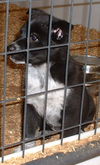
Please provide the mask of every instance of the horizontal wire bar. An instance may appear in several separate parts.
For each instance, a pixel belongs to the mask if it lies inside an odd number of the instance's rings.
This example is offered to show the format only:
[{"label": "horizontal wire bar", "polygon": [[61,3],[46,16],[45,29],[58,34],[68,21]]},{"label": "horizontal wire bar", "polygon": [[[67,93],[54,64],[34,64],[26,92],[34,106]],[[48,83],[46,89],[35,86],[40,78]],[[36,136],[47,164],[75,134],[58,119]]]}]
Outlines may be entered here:
[{"label": "horizontal wire bar", "polygon": [[[85,2],[84,4],[84,2],[80,2],[80,3],[75,2],[74,5],[75,6],[81,6],[86,5],[84,6],[89,5],[89,2]],[[63,4],[58,5],[54,5],[54,8],[66,7],[70,7],[71,6],[70,2],[69,4],[67,4],[61,5]],[[10,1],[11,5],[12,3],[21,2],[27,2],[27,0],[23,0],[17,1],[19,0],[14,0],[12,1],[14,2]],[[50,6],[43,6],[39,7],[36,8],[38,8],[41,9],[39,8],[45,9],[50,8]],[[100,4],[100,1],[96,1],[92,3],[94,4],[92,5]],[[0,4],[9,2],[6,0],[3,1],[0,1]],[[38,1],[36,0],[31,0],[34,1]]]},{"label": "horizontal wire bar", "polygon": [[[20,99],[25,99],[27,96],[27,98],[30,97],[34,97],[32,96],[36,97],[34,96],[45,94],[45,91],[41,92],[38,93],[32,94],[25,96],[20,96],[13,98],[2,100],[1,99],[0,104],[7,103],[13,101],[20,101]],[[83,85],[83,83],[81,83],[79,84],[67,86],[68,90],[70,88],[79,87]],[[100,83],[100,80],[96,80],[94,81],[90,81],[86,82],[86,86],[88,83],[89,85],[92,84],[92,85],[96,83]],[[57,91],[62,90],[64,90],[64,87],[62,87],[62,88],[50,90],[48,90],[48,93]]]},{"label": "horizontal wire bar", "polygon": [[[28,49],[30,50],[25,49],[16,51],[7,52],[7,55],[13,55],[11,54],[21,53],[29,51],[35,51],[39,50],[48,49],[49,47],[49,46],[42,46],[44,47],[32,48]],[[98,42],[99,41],[100,43],[100,39],[95,39],[93,40],[87,40],[76,42],[70,42],[70,46],[71,45],[76,44],[86,44],[87,42],[91,43],[92,42]],[[51,45],[50,45],[50,48],[55,48],[68,46],[69,44],[69,43],[64,43],[66,44]],[[0,52],[0,55],[5,55],[5,52]]]},{"label": "horizontal wire bar", "polygon": [[[43,135],[41,135],[33,138],[22,140],[22,141],[11,144],[6,145],[3,147],[0,147],[0,151],[2,148],[4,149],[6,149],[10,148],[15,147],[24,143],[26,143],[30,142],[34,140],[39,140],[37,139],[43,138]],[[56,131],[52,131],[46,135],[44,136],[47,137],[51,135],[51,136],[62,132],[62,129]],[[82,123],[81,125],[84,126],[84,125],[93,123],[98,122],[96,123],[100,122],[100,118],[98,118],[98,119],[86,122]],[[66,128],[64,128],[64,132],[65,131],[79,127],[80,125],[81,124],[77,124],[77,125]],[[87,132],[87,131],[86,130],[86,132]]]}]

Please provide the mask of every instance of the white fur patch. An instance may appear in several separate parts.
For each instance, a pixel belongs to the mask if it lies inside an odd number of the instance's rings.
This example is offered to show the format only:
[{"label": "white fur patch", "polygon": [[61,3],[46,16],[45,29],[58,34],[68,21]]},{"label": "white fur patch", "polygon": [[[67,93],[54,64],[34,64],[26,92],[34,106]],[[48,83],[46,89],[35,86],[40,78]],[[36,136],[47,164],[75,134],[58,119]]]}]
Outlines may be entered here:
[{"label": "white fur patch", "polygon": [[24,64],[25,66],[25,62],[23,61],[18,61],[13,58],[12,57],[11,55],[10,60],[16,64]]},{"label": "white fur patch", "polygon": [[16,49],[16,51],[21,50],[20,46],[17,44],[15,43],[17,42],[12,42],[12,46],[13,44]]},{"label": "white fur patch", "polygon": [[[64,96],[64,90],[60,90],[56,91],[48,93],[47,104],[46,115],[46,119],[48,123],[54,126],[59,126],[59,124],[60,114],[63,106]],[[29,65],[28,70],[28,93],[27,93],[28,95],[37,93],[46,91],[45,90],[46,82],[46,71],[47,65],[45,64],[42,65],[37,67],[33,67],[32,65]],[[34,105],[34,106],[39,114],[42,116],[44,115],[44,108],[45,98],[45,94],[41,94],[41,95],[34,96],[30,96],[27,100],[27,103]],[[64,85],[56,81],[51,77],[50,73],[49,72],[48,79],[48,90],[58,89],[64,87]],[[67,97],[70,93],[70,89],[67,89]]]}]

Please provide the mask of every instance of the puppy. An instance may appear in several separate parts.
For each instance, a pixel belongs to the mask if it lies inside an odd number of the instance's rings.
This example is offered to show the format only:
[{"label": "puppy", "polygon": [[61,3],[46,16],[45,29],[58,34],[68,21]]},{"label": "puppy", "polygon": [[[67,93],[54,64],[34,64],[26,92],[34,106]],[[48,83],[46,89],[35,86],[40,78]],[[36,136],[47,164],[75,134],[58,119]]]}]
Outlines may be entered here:
[{"label": "puppy", "polygon": [[[47,67],[48,49],[42,49],[40,50],[34,50],[29,51],[28,62],[28,82],[27,95],[29,95],[27,99],[26,121],[25,134],[25,138],[31,138],[36,136],[36,129],[43,130],[43,122],[45,111],[45,96],[46,82],[47,84],[46,77]],[[68,47],[66,46],[64,47],[58,47],[50,49],[50,60],[48,68],[49,68],[48,77],[48,92],[47,96],[46,115],[46,130],[59,131],[62,127],[62,122],[64,107],[64,91],[66,72],[67,55]],[[69,86],[76,85],[83,82],[83,72],[81,66],[69,55],[68,69],[68,73],[67,86],[68,86],[66,94],[65,108],[64,121],[64,137],[65,137],[79,133],[80,116],[81,112],[82,96],[83,87],[81,85],[79,86],[69,88]],[[43,47],[48,45],[49,25],[50,15],[40,10],[32,9],[31,21],[30,26],[30,30],[29,47],[34,48]],[[69,23],[63,20],[53,17],[52,21],[51,38],[51,45],[62,44],[67,43],[68,41],[69,27]],[[82,112],[82,131],[87,124],[83,125],[86,122],[92,121],[95,113],[95,106],[92,98],[88,93],[85,88],[83,105]],[[27,49],[28,25],[28,21],[22,28],[20,37],[10,45],[8,47],[8,51],[17,51]],[[20,53],[14,54],[9,57],[14,63],[19,64],[25,64],[27,60],[27,53],[22,52]]]}]

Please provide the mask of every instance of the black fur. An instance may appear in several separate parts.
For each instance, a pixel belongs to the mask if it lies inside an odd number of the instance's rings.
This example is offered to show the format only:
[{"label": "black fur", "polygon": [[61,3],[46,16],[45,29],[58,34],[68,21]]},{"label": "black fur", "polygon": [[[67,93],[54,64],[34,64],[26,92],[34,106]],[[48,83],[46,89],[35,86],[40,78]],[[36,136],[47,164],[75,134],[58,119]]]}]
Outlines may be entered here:
[{"label": "black fur", "polygon": [[[44,12],[39,10],[34,9],[33,11],[32,9],[32,16],[30,34],[30,48],[41,47],[48,45],[48,40],[49,24],[50,16]],[[80,112],[81,106],[82,90],[83,90],[82,86],[78,86],[80,87],[73,87],[70,95],[67,97],[66,102],[65,116],[64,127],[66,128],[74,126],[79,124],[80,122]],[[67,46],[65,47],[51,48],[50,57],[50,61],[52,64],[50,68],[50,72],[53,79],[58,82],[61,83],[65,84],[65,75],[66,71],[65,71],[67,59],[67,50],[68,50]],[[53,17],[52,27],[51,40],[51,44],[55,45],[56,44],[68,43],[69,24],[68,22]],[[34,105],[27,105],[26,122],[26,137],[29,138],[35,136],[36,132],[36,131],[39,127],[41,131],[42,130],[43,122],[43,118],[39,115],[37,111],[33,106]],[[76,61],[75,62],[71,56],[69,56],[68,73],[68,86],[78,84],[83,82],[83,72],[81,67]],[[88,93],[86,89],[85,88],[84,99],[83,108],[82,119],[82,123],[90,121],[92,121],[95,113],[95,108],[94,103],[92,98]],[[47,49],[42,50],[32,51],[29,54],[29,63],[33,66],[38,66],[38,67],[42,64],[47,63]],[[22,27],[21,31],[21,35],[18,40],[15,41],[15,42],[8,46],[8,51],[11,51],[13,46],[13,50],[16,50],[16,44],[19,45],[21,50],[27,48],[27,39],[28,23],[27,23]],[[15,54],[11,56],[11,60],[19,62],[25,62],[27,58],[26,53],[18,53],[20,54]],[[76,128],[69,130],[65,131],[64,133],[64,137],[72,135],[78,133],[79,129],[77,126]],[[63,111],[61,110],[60,127],[56,128],[55,128],[51,125],[46,124],[46,128],[51,130],[54,129],[56,130],[61,128],[62,118]],[[82,130],[83,128],[88,125],[84,125],[86,126],[82,126]]]}]

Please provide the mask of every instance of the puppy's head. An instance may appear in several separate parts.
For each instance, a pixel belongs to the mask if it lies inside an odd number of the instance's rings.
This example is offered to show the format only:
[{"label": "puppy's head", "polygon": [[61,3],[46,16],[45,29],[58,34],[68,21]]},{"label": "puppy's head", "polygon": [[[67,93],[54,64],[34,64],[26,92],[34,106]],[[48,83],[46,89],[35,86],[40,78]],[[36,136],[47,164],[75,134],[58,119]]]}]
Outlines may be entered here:
[{"label": "puppy's head", "polygon": [[[31,17],[30,28],[29,47],[30,48],[34,48],[43,47],[48,45],[49,31],[50,15],[40,10],[34,9],[32,9],[32,13]],[[63,20],[53,17],[52,20],[51,38],[51,43],[52,45],[66,43],[68,42],[69,28],[69,23]],[[10,45],[8,47],[8,51],[19,51],[25,49],[27,49],[28,33],[28,21],[22,28],[20,33],[20,37]],[[34,65],[38,65],[42,63],[46,62],[48,52],[47,49],[43,49],[43,50],[34,51],[30,51],[29,56],[29,63],[33,64]],[[24,53],[20,52],[22,53],[14,54],[10,57],[12,61],[18,64],[24,64],[26,61],[27,57],[27,53],[23,52]],[[55,53],[59,51],[60,48],[53,48],[55,49],[51,49],[51,53],[50,54],[51,58],[49,59],[54,59],[53,57]]]}]

